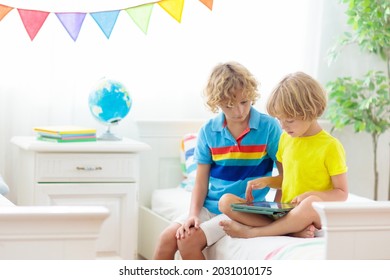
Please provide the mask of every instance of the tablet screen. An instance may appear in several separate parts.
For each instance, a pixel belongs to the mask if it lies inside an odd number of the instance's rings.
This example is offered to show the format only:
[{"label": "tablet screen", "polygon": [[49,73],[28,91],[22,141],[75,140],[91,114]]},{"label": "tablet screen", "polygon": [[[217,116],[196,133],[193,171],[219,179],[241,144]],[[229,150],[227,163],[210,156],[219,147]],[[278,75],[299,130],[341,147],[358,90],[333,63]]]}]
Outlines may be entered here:
[{"label": "tablet screen", "polygon": [[258,210],[262,213],[267,212],[271,213],[278,212],[287,212],[293,209],[295,205],[287,203],[272,202],[262,201],[257,201],[259,202],[245,203],[239,203],[233,204],[231,205],[233,209],[234,210],[243,211],[247,210],[249,212],[253,212]]}]

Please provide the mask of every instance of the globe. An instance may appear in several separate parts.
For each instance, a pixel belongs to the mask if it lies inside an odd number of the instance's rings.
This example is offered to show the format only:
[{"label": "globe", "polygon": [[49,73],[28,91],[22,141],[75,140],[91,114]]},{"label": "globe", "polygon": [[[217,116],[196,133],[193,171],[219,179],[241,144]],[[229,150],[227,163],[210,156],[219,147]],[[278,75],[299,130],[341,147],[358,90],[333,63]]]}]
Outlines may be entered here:
[{"label": "globe", "polygon": [[122,83],[111,79],[104,78],[98,81],[98,82],[91,90],[88,101],[89,107],[93,117],[103,124],[107,126],[107,131],[97,139],[104,140],[119,140],[122,139],[111,132],[111,126],[116,125],[124,118],[128,115],[132,106],[132,99],[128,90]]}]

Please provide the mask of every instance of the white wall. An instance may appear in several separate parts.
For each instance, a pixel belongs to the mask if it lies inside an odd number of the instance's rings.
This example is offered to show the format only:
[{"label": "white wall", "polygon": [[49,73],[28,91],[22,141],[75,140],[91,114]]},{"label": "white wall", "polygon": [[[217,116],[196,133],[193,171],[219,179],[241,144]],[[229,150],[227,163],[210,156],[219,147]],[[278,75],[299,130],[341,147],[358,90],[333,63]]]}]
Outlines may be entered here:
[{"label": "white wall", "polygon": [[[181,25],[174,20],[157,5],[154,7],[148,34],[144,35],[123,10],[120,14],[110,39],[108,41],[90,16],[86,17],[82,28],[76,43],[70,38],[54,14],[50,14],[47,20],[33,42],[30,41],[15,9],[0,24],[1,45],[2,53],[7,53],[2,62],[5,66],[0,71],[3,81],[0,89],[7,92],[8,96],[18,95],[30,101],[27,105],[17,104],[18,112],[29,110],[36,123],[48,122],[57,123],[64,120],[72,122],[94,122],[90,118],[86,102],[90,87],[101,77],[106,76],[120,80],[128,86],[134,98],[134,105],[130,117],[135,118],[196,118],[209,116],[204,107],[200,96],[209,73],[216,63],[229,60],[238,60],[252,71],[262,84],[261,90],[264,95],[263,102],[271,88],[283,75],[291,71],[304,70],[313,73],[312,62],[315,58],[310,50],[317,48],[316,41],[308,37],[310,22],[306,16],[312,7],[309,0],[290,1],[286,0],[269,1],[247,0],[244,5],[241,1],[231,0],[215,1],[212,13],[197,0],[187,1],[185,3]],[[36,101],[36,95],[43,96],[44,100]],[[313,9],[313,13],[319,13],[319,9]],[[17,102],[11,96],[9,101]],[[43,117],[42,109],[47,114]]]}]

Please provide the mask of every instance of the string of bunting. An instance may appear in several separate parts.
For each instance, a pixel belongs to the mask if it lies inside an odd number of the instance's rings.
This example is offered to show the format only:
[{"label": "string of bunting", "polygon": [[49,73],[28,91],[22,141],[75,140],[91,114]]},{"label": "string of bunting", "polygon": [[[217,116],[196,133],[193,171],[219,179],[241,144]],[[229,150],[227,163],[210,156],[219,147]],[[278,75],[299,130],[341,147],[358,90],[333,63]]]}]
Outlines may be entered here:
[{"label": "string of bunting", "polygon": [[[122,9],[87,12],[83,11],[65,12],[56,12],[18,8],[5,5],[0,3],[0,22],[4,19],[6,15],[14,9],[18,11],[21,20],[32,42],[33,41],[50,13],[54,13],[73,40],[76,41],[86,16],[88,13],[92,17],[107,38],[109,39],[117,20],[118,16],[121,11],[125,11],[139,28],[140,28],[143,33],[147,34],[148,28],[154,5],[157,4],[179,23],[181,23],[182,13],[184,6],[184,0],[163,0],[159,1],[147,1],[143,4]],[[211,10],[213,6],[213,0],[198,0]]]}]

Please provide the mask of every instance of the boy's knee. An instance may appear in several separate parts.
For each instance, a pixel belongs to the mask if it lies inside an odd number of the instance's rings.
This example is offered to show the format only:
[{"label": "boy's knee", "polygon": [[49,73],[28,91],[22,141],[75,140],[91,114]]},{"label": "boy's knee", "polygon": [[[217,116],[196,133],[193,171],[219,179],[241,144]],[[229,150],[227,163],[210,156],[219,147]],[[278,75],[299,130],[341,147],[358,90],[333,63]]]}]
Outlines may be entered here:
[{"label": "boy's knee", "polygon": [[231,204],[235,202],[236,198],[236,196],[228,193],[229,194],[224,194],[220,199],[218,203],[218,207],[221,212],[225,214],[231,211]]},{"label": "boy's knee", "polygon": [[321,201],[323,200],[319,197],[315,195],[311,195],[307,197],[298,205],[298,206],[300,210],[303,214],[304,212],[306,216],[311,216],[315,217],[318,215],[316,211],[314,209],[312,205],[313,202]]},{"label": "boy's knee", "polygon": [[205,235],[201,229],[199,229],[195,230],[193,227],[191,230],[191,234],[183,239],[178,240],[177,243],[179,251],[182,257],[185,259],[187,258],[195,253],[201,252],[206,246],[207,245],[207,241]]},{"label": "boy's knee", "polygon": [[173,259],[176,251],[178,247],[177,244],[177,240],[175,236],[176,231],[174,226],[170,226],[164,230],[159,236],[157,245],[155,249],[154,250],[154,254],[153,259]]},{"label": "boy's knee", "polygon": [[159,236],[160,244],[162,244],[164,246],[170,244],[176,243],[176,234],[177,228],[174,226],[170,226],[163,230]]},{"label": "boy's knee", "polygon": [[312,202],[321,201],[323,200],[318,196],[314,195],[309,195],[311,196],[306,197],[302,202],[311,206]]}]

